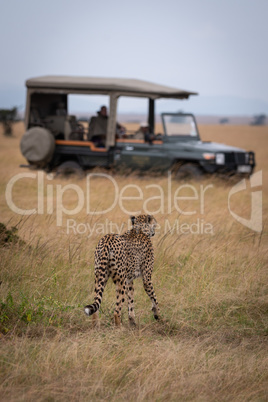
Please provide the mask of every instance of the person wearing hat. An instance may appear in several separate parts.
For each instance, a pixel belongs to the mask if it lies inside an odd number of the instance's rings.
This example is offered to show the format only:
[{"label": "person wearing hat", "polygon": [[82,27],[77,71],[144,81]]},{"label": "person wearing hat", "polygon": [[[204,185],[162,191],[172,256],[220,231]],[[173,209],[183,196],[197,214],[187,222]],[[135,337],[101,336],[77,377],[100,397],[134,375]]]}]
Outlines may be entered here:
[{"label": "person wearing hat", "polygon": [[144,122],[142,122],[139,129],[135,134],[135,139],[141,139],[145,141],[145,142],[152,143],[152,142],[155,138],[154,134],[150,132],[149,126],[148,123]]},{"label": "person wearing hat", "polygon": [[100,146],[104,146],[105,136],[106,136],[108,119],[107,110],[106,106],[101,106],[100,110],[97,112],[97,116],[92,116],[89,122],[88,135],[88,140],[91,141],[95,142],[96,144]]},{"label": "person wearing hat", "polygon": [[[107,108],[104,104],[97,113],[97,116],[92,116],[89,122],[88,135],[88,140],[93,142],[97,144],[98,147],[104,147],[105,145],[105,141],[107,132],[108,116],[107,112]],[[125,128],[118,123],[116,123],[116,129],[117,133],[120,129],[120,133]]]}]

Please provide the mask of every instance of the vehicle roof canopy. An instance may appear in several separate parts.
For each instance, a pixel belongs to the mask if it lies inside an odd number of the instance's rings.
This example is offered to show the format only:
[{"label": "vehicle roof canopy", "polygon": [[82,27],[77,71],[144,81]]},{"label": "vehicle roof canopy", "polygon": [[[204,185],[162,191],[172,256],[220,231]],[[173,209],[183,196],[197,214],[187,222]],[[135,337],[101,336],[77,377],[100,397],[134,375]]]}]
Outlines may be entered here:
[{"label": "vehicle roof canopy", "polygon": [[118,96],[122,95],[131,96],[146,96],[154,99],[159,98],[172,98],[183,99],[187,98],[191,95],[197,95],[198,93],[181,89],[171,87],[157,84],[143,80],[122,78],[92,77],[62,76],[42,76],[40,77],[32,78],[27,80],[26,83],[27,88],[32,89],[47,89],[63,90],[71,92],[74,91],[83,91],[98,94],[108,94],[116,92]]}]

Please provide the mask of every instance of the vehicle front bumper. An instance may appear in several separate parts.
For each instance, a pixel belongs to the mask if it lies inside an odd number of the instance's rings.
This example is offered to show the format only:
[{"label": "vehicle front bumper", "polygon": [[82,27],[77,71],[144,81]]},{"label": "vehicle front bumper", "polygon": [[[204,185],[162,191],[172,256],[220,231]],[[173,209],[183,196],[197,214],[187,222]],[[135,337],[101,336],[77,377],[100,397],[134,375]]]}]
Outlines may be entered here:
[{"label": "vehicle front bumper", "polygon": [[251,152],[224,152],[215,154],[215,159],[209,160],[201,160],[200,164],[207,173],[214,173],[218,172],[234,174],[244,174],[248,175],[253,173],[255,166],[255,156],[254,152],[250,151]]}]

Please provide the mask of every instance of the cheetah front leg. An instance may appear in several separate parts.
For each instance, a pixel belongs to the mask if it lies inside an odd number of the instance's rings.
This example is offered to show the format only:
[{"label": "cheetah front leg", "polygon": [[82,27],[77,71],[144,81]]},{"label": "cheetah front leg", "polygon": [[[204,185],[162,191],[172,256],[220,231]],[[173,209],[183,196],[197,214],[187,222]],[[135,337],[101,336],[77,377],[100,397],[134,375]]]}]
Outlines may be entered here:
[{"label": "cheetah front leg", "polygon": [[150,275],[146,275],[148,276],[143,276],[143,284],[145,291],[151,300],[152,304],[152,309],[154,316],[154,317],[157,321],[159,318],[159,309],[158,304],[151,279]]},{"label": "cheetah front leg", "polygon": [[134,308],[134,290],[133,281],[132,281],[130,282],[129,282],[127,287],[128,303],[128,310],[129,324],[132,326],[136,326]]}]

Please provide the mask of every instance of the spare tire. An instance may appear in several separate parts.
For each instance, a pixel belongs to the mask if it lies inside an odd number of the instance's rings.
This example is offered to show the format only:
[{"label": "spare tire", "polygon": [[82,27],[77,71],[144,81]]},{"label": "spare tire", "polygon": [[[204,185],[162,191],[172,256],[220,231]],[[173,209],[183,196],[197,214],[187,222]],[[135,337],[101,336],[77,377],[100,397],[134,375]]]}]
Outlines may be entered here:
[{"label": "spare tire", "polygon": [[26,132],[22,138],[20,145],[21,151],[24,157],[31,163],[37,165],[44,165],[49,162],[52,158],[54,152],[55,146],[55,139],[49,130],[41,127],[33,127],[26,131]]}]

